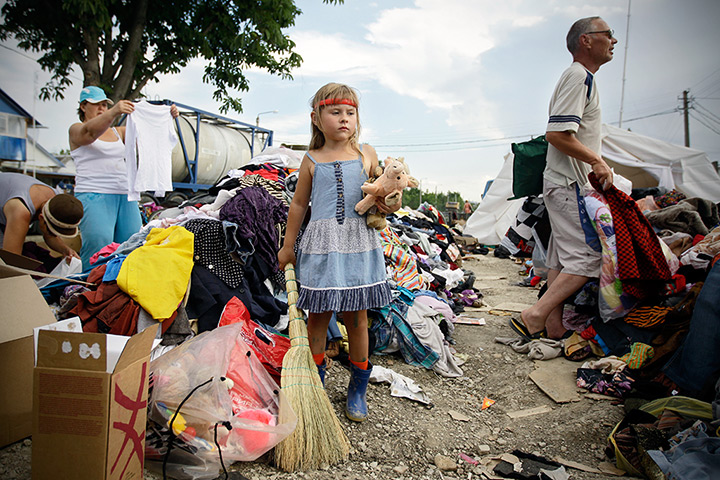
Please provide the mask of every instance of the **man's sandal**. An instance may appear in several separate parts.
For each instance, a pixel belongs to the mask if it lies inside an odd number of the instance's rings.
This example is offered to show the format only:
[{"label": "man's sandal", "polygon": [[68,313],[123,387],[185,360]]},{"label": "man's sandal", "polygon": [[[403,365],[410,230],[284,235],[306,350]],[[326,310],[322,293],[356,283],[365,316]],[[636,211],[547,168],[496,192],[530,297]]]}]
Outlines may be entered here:
[{"label": "man's sandal", "polygon": [[542,338],[546,338],[548,333],[544,330],[531,334],[523,323],[522,319],[510,318],[509,321],[509,325],[513,331],[528,341],[536,340]]}]

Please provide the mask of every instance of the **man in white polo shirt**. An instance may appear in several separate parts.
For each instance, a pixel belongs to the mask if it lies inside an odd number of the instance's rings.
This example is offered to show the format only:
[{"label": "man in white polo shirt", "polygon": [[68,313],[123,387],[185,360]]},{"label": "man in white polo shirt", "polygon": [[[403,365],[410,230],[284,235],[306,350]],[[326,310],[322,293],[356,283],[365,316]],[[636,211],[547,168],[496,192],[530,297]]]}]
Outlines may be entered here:
[{"label": "man in white polo shirt", "polygon": [[590,17],[575,21],[567,36],[567,47],[575,62],[561,75],[550,102],[546,138],[549,144],[544,179],[543,193],[552,228],[547,258],[548,272],[548,289],[535,305],[523,311],[519,319],[512,319],[510,325],[519,334],[530,339],[543,337],[560,338],[565,332],[562,322],[562,303],[584,285],[589,278],[600,276],[601,254],[598,244],[591,246],[586,239],[586,230],[591,238],[594,233],[584,209],[583,188],[591,171],[595,173],[601,185],[612,185],[612,172],[600,155],[601,139],[601,115],[599,97],[594,78],[599,67],[613,59],[613,49],[617,41],[607,23],[599,17]]}]

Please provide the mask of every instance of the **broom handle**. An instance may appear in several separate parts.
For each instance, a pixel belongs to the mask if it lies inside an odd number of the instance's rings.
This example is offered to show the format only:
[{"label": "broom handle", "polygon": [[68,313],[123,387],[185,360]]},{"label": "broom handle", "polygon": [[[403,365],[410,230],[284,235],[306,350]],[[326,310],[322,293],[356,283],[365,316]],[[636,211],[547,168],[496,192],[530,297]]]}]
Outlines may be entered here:
[{"label": "broom handle", "polygon": [[303,316],[296,306],[298,295],[295,272],[293,264],[289,263],[285,266],[286,287],[288,298],[289,330],[291,342],[291,347],[298,346],[309,346],[307,327]]}]

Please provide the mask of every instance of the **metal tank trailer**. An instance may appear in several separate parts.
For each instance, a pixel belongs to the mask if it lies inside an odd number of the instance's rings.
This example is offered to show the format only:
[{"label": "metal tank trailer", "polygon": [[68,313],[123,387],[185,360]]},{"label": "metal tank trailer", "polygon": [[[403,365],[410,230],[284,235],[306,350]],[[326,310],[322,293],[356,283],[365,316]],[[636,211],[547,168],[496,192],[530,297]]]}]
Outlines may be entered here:
[{"label": "metal tank trailer", "polygon": [[[174,191],[166,194],[163,201],[180,203],[196,193],[209,189],[231,170],[240,168],[250,162],[254,155],[259,153],[267,147],[272,145],[274,131],[212,113],[184,104],[167,100],[149,102],[170,105],[174,103],[180,111],[180,115],[175,122],[179,140],[172,153],[172,175]],[[148,201],[159,202],[146,191],[141,199],[141,203]]]}]

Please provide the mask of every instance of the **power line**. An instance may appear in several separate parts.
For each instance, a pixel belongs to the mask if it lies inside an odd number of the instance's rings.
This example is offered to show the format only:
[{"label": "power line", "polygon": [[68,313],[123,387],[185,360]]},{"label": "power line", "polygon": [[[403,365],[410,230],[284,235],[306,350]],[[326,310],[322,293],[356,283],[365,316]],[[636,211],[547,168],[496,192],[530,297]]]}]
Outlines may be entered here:
[{"label": "power line", "polygon": [[698,107],[708,115],[714,118],[716,122],[720,122],[720,118],[708,109],[703,106],[696,101],[694,103],[694,107]]},{"label": "power line", "polygon": [[710,86],[699,87],[701,84],[710,78],[718,73],[720,73],[720,68],[719,68],[708,75],[695,84],[694,88],[693,89],[698,91],[698,93],[702,92],[704,89],[711,88],[713,84],[708,85]]},{"label": "power line", "polygon": [[[680,110],[677,108],[673,108],[675,109],[655,113],[630,119],[624,120],[624,122],[628,122],[640,120],[657,116],[666,115],[672,113],[676,113]],[[611,124],[616,124],[619,122],[608,122]]]},{"label": "power line", "polygon": [[700,116],[711,124],[716,125],[718,129],[719,127],[720,129],[720,120],[718,120],[709,116],[703,112],[699,111],[694,111]]},{"label": "power line", "polygon": [[[392,151],[401,152],[416,152],[420,153],[443,152],[469,151],[474,150],[480,150],[488,148],[501,147],[507,147],[508,143],[497,143],[495,144],[476,145],[466,146],[458,146],[442,147],[442,146],[433,148],[431,147],[392,147]],[[387,148],[385,147],[376,147],[379,148]]]},{"label": "power line", "polygon": [[[33,58],[28,55],[27,55],[22,52],[9,47],[5,45],[0,44],[0,47],[4,48],[25,58],[30,60],[35,63],[38,63],[37,59]],[[73,75],[68,73],[68,76],[72,78],[77,80],[82,81],[82,79]]]},{"label": "power line", "polygon": [[510,140],[512,139],[525,138],[533,136],[537,136],[540,134],[533,134],[529,135],[521,135],[502,137],[487,139],[464,140],[460,141],[414,144],[379,144],[374,147],[381,147],[385,148],[396,147],[416,147],[435,146],[458,145],[481,143],[496,141]]},{"label": "power line", "polygon": [[0,47],[4,48],[12,52],[22,56],[34,62],[37,62],[37,60],[21,52],[11,48],[5,45],[0,44]]},{"label": "power line", "polygon": [[690,116],[710,130],[719,135],[720,135],[720,130],[719,130],[712,126],[706,123],[692,112],[690,112]]}]

